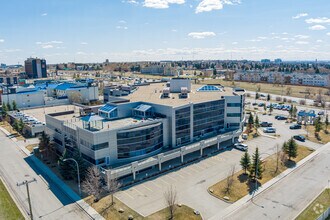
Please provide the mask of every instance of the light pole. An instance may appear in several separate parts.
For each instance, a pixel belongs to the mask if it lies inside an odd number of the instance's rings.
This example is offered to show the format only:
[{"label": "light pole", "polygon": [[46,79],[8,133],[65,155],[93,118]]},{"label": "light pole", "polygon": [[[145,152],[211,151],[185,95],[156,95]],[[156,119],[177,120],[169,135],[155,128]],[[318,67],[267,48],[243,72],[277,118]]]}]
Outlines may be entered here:
[{"label": "light pole", "polygon": [[78,183],[78,187],[80,197],[81,195],[80,179],[80,175],[78,162],[74,159],[72,158],[68,158],[63,160],[64,162],[67,161],[74,161],[76,165],[77,169]]}]

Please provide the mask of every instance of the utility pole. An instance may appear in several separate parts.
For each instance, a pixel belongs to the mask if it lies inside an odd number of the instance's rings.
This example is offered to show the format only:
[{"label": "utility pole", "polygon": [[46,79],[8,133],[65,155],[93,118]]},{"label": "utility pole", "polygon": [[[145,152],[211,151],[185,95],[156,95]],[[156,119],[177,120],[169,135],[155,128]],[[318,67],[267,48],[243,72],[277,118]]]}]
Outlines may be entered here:
[{"label": "utility pole", "polygon": [[29,208],[30,212],[30,216],[31,220],[33,220],[32,206],[31,201],[29,189],[29,184],[33,182],[37,182],[36,181],[35,177],[34,179],[29,181],[27,180],[24,181],[20,183],[17,183],[17,186],[20,186],[25,185],[26,187],[28,199]]}]

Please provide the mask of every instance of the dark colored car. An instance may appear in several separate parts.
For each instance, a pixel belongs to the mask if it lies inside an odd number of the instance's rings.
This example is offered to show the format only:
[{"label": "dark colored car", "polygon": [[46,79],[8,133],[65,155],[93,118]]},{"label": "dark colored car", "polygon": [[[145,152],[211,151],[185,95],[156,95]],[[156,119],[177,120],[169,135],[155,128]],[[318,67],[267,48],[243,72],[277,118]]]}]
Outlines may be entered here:
[{"label": "dark colored car", "polygon": [[277,120],[287,120],[287,117],[283,116],[278,116],[277,118],[275,117]]},{"label": "dark colored car", "polygon": [[295,125],[292,125],[288,128],[293,129],[301,129],[302,126],[298,124],[293,124]]},{"label": "dark colored car", "polygon": [[273,124],[268,122],[261,122],[260,125],[262,127],[272,127]]},{"label": "dark colored car", "polygon": [[305,142],[305,137],[302,135],[294,135],[293,138],[299,141],[304,142]]}]

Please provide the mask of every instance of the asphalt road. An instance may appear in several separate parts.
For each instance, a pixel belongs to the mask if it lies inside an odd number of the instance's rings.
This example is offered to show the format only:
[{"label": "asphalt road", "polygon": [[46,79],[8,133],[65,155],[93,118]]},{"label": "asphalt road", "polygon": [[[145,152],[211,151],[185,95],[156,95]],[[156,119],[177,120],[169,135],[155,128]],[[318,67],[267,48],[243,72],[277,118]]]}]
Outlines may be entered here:
[{"label": "asphalt road", "polygon": [[224,218],[232,220],[236,219],[239,220],[244,219],[248,220],[263,219],[294,219],[325,187],[329,187],[328,182],[330,179],[330,143],[328,143],[326,147],[317,156],[300,168],[255,198],[253,203],[251,202],[237,210],[232,214]]},{"label": "asphalt road", "polygon": [[28,158],[16,145],[16,144],[0,131],[0,174],[5,181],[14,197],[18,202],[24,211],[28,213],[29,208],[27,199],[26,186],[16,186],[17,182],[22,182],[26,180],[32,180],[34,177],[37,181],[29,184],[34,219],[48,219],[52,220],[59,219],[90,219],[85,213],[80,210],[78,206],[74,203],[53,184],[50,179],[45,179],[39,176],[45,176],[42,172],[35,167],[33,165]]}]

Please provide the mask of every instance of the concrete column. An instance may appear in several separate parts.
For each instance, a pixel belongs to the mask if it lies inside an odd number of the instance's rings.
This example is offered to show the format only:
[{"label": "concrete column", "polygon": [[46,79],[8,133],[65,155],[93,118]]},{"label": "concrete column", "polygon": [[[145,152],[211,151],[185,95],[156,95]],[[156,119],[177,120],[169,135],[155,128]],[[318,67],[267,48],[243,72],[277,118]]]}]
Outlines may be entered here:
[{"label": "concrete column", "polygon": [[161,171],[161,168],[164,155],[163,153],[159,154],[156,156],[158,157],[159,171]]},{"label": "concrete column", "polygon": [[220,148],[221,136],[219,136],[221,135],[217,136],[217,150],[221,149]]},{"label": "concrete column", "polygon": [[138,162],[136,161],[134,162],[132,162],[131,165],[132,172],[133,176],[133,180],[137,179],[136,178],[136,173],[138,166]]},{"label": "concrete column", "polygon": [[203,150],[205,147],[205,141],[201,141],[200,144],[200,156],[204,155],[203,154]]},{"label": "concrete column", "polygon": [[183,163],[184,155],[184,147],[181,147],[180,149],[181,163]]}]

